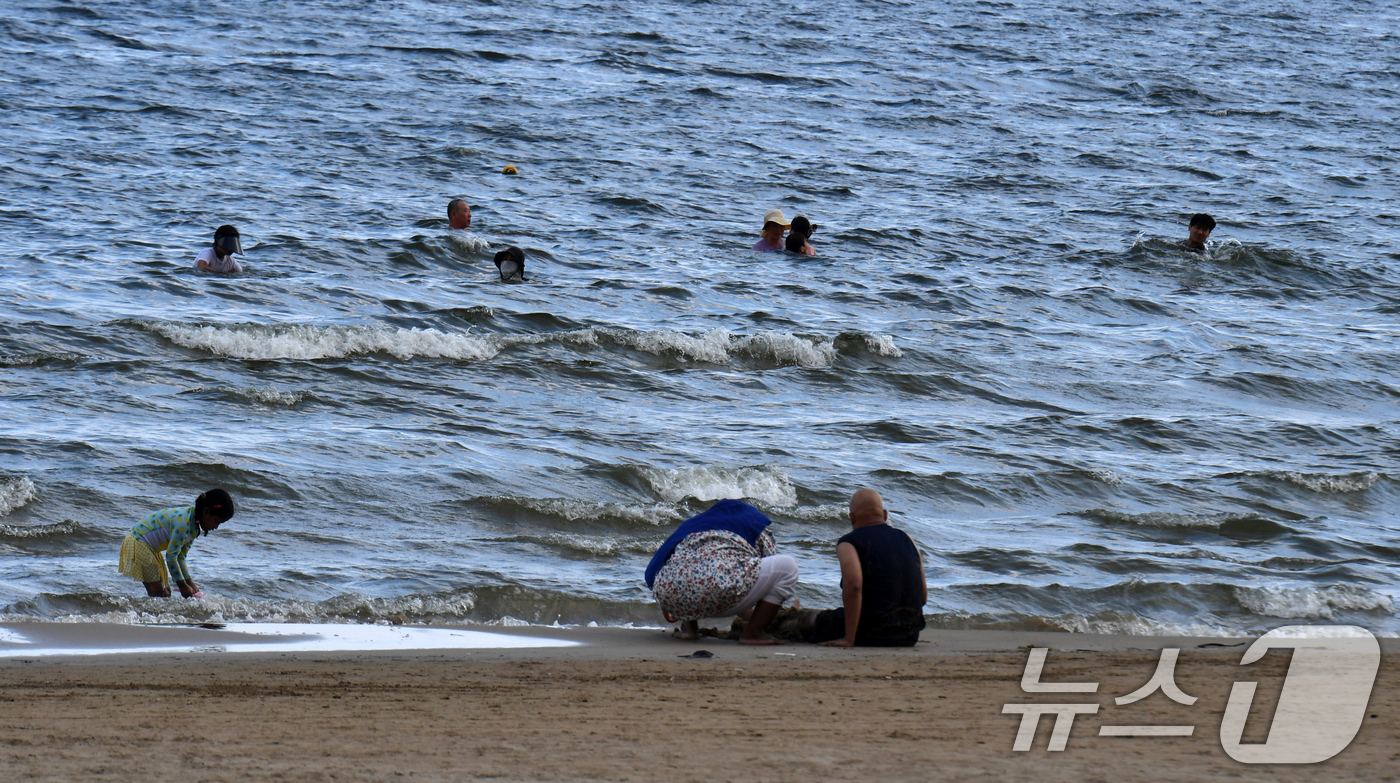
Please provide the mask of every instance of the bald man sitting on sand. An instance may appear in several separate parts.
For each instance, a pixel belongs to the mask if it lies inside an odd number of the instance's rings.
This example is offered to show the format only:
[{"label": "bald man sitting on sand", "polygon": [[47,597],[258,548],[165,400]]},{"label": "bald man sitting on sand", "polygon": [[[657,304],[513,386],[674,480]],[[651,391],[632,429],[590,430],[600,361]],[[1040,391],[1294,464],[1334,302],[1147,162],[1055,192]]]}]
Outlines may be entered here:
[{"label": "bald man sitting on sand", "polygon": [[927,586],[921,557],[910,536],[888,524],[888,513],[878,492],[867,488],[856,492],[850,500],[849,517],[853,530],[838,541],[837,553],[842,575],[842,608],[807,612],[800,617],[799,626],[811,642],[831,646],[914,646],[925,624],[922,609],[927,600]]}]

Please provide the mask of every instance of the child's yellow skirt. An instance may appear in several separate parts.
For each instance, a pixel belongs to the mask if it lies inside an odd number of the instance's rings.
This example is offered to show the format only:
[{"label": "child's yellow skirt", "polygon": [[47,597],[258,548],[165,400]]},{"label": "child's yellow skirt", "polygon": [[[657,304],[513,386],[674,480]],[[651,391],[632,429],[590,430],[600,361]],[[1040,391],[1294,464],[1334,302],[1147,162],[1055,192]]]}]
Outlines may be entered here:
[{"label": "child's yellow skirt", "polygon": [[144,583],[160,581],[168,590],[169,586],[169,575],[163,559],[154,552],[148,544],[128,534],[122,542],[119,559],[119,572]]}]

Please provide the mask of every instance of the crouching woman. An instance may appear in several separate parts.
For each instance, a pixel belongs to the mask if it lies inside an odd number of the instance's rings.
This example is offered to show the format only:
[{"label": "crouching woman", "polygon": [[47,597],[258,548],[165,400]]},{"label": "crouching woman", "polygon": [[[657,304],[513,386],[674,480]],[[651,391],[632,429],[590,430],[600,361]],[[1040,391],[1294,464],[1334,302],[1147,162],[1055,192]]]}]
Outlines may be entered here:
[{"label": "crouching woman", "polygon": [[668,622],[682,623],[675,635],[678,639],[697,639],[699,618],[741,616],[749,622],[739,641],[746,644],[780,644],[764,630],[795,591],[798,578],[797,562],[790,556],[777,554],[774,539],[766,530],[771,521],[755,507],[738,500],[720,500],[712,508],[682,523],[654,555],[646,571],[645,579]]},{"label": "crouching woman", "polygon": [[153,512],[140,521],[122,541],[119,558],[119,571],[143,583],[150,597],[167,597],[171,595],[170,582],[173,577],[182,596],[200,598],[204,595],[193,581],[186,564],[186,556],[196,537],[216,529],[235,514],[234,504],[228,492],[221,488],[213,488],[199,495],[193,506],[173,507]]}]

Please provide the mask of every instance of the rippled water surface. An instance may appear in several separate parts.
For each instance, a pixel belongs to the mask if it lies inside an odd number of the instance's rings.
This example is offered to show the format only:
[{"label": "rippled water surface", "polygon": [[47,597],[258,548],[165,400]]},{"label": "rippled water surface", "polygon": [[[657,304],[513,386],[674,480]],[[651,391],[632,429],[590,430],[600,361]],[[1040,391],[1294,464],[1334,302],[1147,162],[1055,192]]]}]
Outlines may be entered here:
[{"label": "rippled water surface", "polygon": [[[0,615],[46,618],[660,623],[640,576],[649,554],[677,522],[722,497],[747,497],[771,515],[781,547],[800,559],[804,603],[833,605],[839,597],[833,547],[851,490],[874,485],[925,553],[934,626],[1248,632],[1300,620],[1354,623],[1395,635],[1400,557],[1400,253],[1397,13],[1381,3],[804,3],[787,10],[728,3],[77,3],[17,0],[0,18],[0,411]],[[196,547],[189,561],[209,600],[154,602],[114,569],[119,540],[139,517],[218,484],[239,498],[240,515]],[[770,207],[819,222],[815,258],[748,251]],[[223,222],[242,230],[247,272],[228,278],[192,271],[193,257]],[[495,283],[492,253],[511,243],[526,248],[528,283]],[[1184,251],[1185,219],[1202,210],[1220,220],[1206,255]],[[444,206],[455,196],[473,205],[472,232],[449,231]]]}]

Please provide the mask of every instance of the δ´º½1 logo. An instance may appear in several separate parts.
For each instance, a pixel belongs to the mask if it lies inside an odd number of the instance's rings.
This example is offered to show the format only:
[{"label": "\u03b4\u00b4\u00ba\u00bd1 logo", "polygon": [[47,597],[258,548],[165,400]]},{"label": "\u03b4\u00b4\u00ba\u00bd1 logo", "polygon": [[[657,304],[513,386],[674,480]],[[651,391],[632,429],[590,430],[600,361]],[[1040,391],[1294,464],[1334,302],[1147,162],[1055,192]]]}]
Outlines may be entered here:
[{"label": "\u03b4\u00b4\u00ba\u00bd1 logo", "polygon": [[[1312,764],[1332,758],[1346,748],[1355,737],[1363,721],[1380,662],[1380,645],[1370,632],[1355,626],[1285,626],[1266,633],[1248,647],[1239,665],[1253,664],[1274,648],[1294,650],[1266,742],[1248,745],[1240,742],[1258,682],[1234,682],[1220,728],[1221,748],[1234,760],[1249,764]],[[1067,704],[1004,704],[1002,713],[1022,716],[1012,751],[1030,751],[1040,716],[1056,715],[1047,750],[1064,751],[1076,715],[1099,713],[1099,703]],[[1174,671],[1179,649],[1163,649],[1156,670],[1146,685],[1113,701],[1119,706],[1136,702],[1159,690],[1168,698],[1191,707],[1198,699],[1185,693],[1175,684]],[[1040,683],[1048,648],[1031,648],[1020,686],[1025,693],[1097,693],[1098,683]],[[1099,737],[1191,737],[1195,726],[1102,725]]]}]

